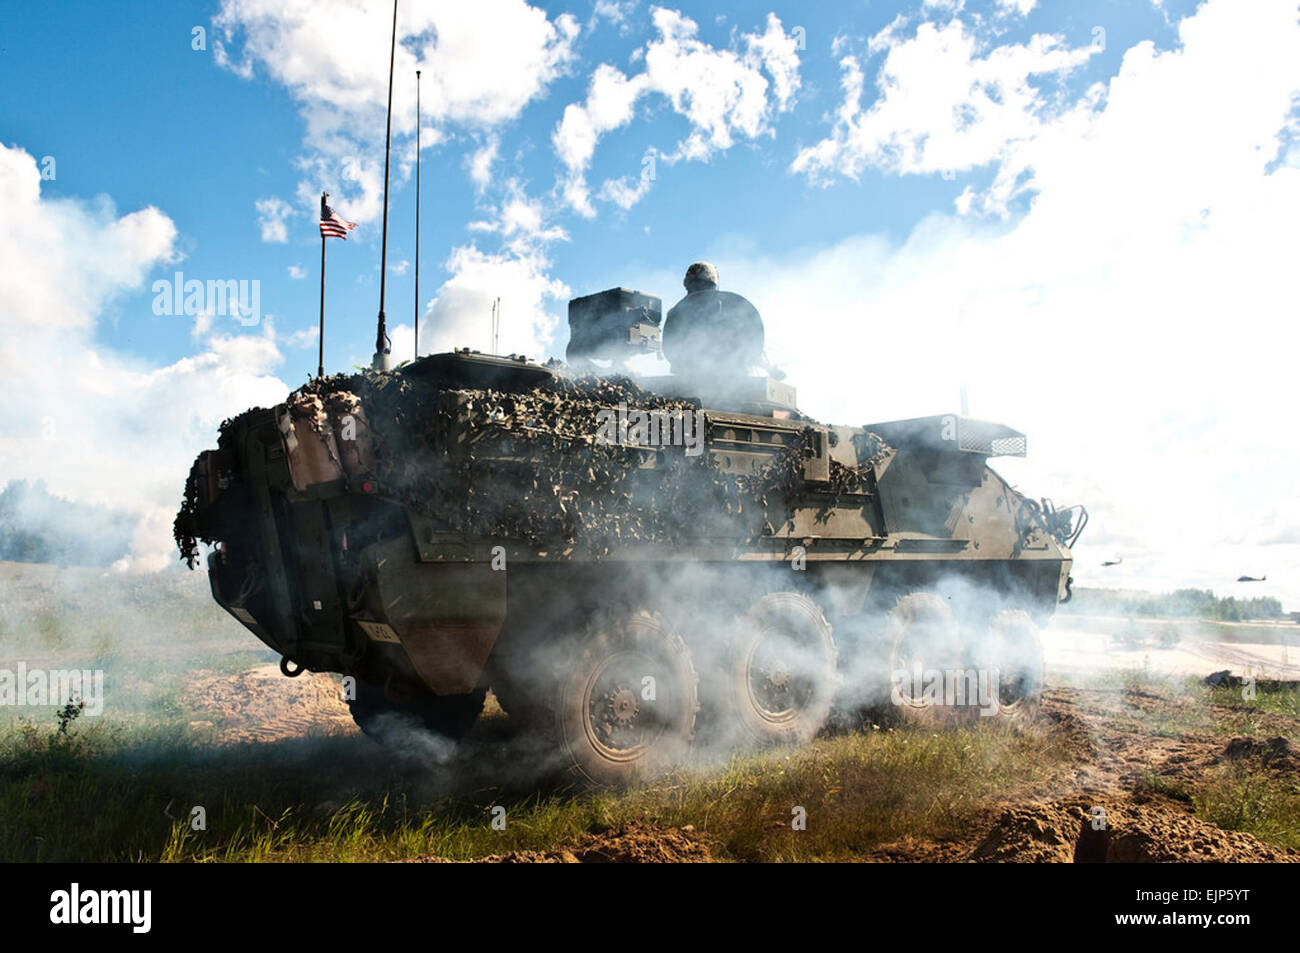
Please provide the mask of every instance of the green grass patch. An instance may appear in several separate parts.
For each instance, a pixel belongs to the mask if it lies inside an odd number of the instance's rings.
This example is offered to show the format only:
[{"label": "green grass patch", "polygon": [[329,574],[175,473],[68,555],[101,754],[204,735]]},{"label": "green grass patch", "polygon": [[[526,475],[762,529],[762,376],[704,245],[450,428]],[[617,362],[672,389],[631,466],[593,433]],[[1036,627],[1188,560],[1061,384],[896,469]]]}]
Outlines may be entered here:
[{"label": "green grass patch", "polygon": [[[426,854],[465,859],[520,849],[545,850],[573,843],[585,833],[636,822],[675,827],[689,824],[710,837],[720,858],[739,860],[834,860],[850,858],[907,835],[940,839],[961,834],[981,819],[991,797],[1040,780],[1069,757],[1048,734],[991,724],[942,732],[905,728],[824,738],[802,749],[738,755],[725,765],[689,767],[657,784],[623,792],[590,792],[491,782],[491,773],[452,764],[442,774],[353,735],[207,749],[197,734],[161,720],[153,724],[80,720],[61,733],[56,727],[27,725],[0,738],[0,860],[139,861],[376,861]],[[193,806],[205,808],[207,830],[192,830],[189,821]],[[491,829],[493,806],[506,807],[506,830]],[[796,807],[806,812],[807,830],[791,830]]]},{"label": "green grass patch", "polygon": [[1199,817],[1222,828],[1247,832],[1266,842],[1285,847],[1300,848],[1300,789],[1295,776],[1243,765],[1224,765],[1191,791],[1191,800]]}]

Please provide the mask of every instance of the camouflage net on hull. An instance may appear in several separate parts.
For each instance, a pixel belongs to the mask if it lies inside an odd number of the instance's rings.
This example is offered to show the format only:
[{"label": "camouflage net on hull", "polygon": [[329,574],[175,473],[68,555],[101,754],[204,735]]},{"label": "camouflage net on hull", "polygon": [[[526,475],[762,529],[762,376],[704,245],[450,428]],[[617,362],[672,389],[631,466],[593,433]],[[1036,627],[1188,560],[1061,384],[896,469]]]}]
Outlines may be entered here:
[{"label": "camouflage net on hull", "polygon": [[[326,406],[343,396],[359,398],[373,447],[373,496],[395,501],[455,532],[481,538],[516,540],[539,547],[570,547],[596,559],[624,545],[639,543],[672,544],[705,539],[743,543],[774,532],[792,517],[795,502],[803,491],[803,460],[812,448],[812,430],[807,430],[761,471],[748,475],[723,472],[704,446],[703,419],[698,417],[699,454],[690,455],[682,444],[627,445],[608,440],[608,412],[621,406],[695,422],[698,404],[651,395],[626,378],[554,378],[525,391],[450,389],[402,373],[366,373],[315,379],[289,396],[288,404],[319,398]],[[176,523],[176,538],[183,557],[195,551],[196,505],[192,478]],[[864,476],[837,463],[832,469],[837,487],[851,491]]]},{"label": "camouflage net on hull", "polygon": [[187,477],[182,502],[173,524],[173,536],[182,559],[189,569],[194,569],[200,557],[199,542],[212,543],[211,539],[204,537],[198,529],[198,465],[196,460]]}]

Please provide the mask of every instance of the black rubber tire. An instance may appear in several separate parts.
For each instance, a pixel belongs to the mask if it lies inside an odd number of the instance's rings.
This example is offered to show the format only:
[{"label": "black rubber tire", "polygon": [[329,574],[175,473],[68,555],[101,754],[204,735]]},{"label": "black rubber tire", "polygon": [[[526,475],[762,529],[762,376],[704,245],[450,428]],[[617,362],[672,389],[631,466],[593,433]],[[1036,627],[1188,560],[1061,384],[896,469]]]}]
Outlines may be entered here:
[{"label": "black rubber tire", "polygon": [[920,665],[923,684],[927,673],[942,673],[965,666],[962,640],[956,617],[946,600],[931,592],[912,592],[902,597],[891,612],[887,624],[887,640],[890,646],[890,706],[903,721],[939,727],[969,720],[972,710],[969,705],[927,705],[923,691],[916,692],[914,666]]},{"label": "black rubber tire", "polygon": [[1026,721],[1035,718],[1041,706],[1041,698],[1045,680],[1045,662],[1039,628],[1027,611],[1015,609],[1001,611],[989,622],[988,637],[990,666],[997,669],[999,685],[997,716],[1007,721]]},{"label": "black rubber tire", "polygon": [[391,741],[404,731],[423,730],[452,741],[459,741],[469,733],[482,711],[487,691],[482,688],[464,695],[437,696],[431,693],[414,696],[401,702],[391,700],[383,687],[357,682],[355,698],[347,701],[354,721],[364,734],[381,742]]},{"label": "black rubber tire", "polygon": [[838,654],[831,627],[820,607],[806,595],[781,590],[763,596],[741,618],[729,642],[722,673],[710,687],[717,693],[717,711],[713,714],[715,731],[725,737],[738,728],[738,742],[762,745],[798,745],[813,739],[827,722],[840,685],[837,668]]},{"label": "black rubber tire", "polygon": [[698,703],[698,677],[684,640],[666,626],[660,614],[640,610],[593,623],[586,637],[574,646],[558,678],[554,716],[555,741],[569,771],[585,784],[618,787],[653,780],[675,769],[685,758],[693,739]]}]

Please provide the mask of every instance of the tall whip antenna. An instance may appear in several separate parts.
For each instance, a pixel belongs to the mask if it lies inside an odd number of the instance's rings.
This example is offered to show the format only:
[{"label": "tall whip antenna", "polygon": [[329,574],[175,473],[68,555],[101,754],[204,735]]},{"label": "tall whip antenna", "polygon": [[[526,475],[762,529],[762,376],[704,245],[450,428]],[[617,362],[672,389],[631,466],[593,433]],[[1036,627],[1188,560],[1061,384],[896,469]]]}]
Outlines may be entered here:
[{"label": "tall whip antenna", "polygon": [[416,207],[415,260],[415,292],[414,315],[414,360],[419,358],[418,337],[420,310],[419,281],[420,247],[420,155],[421,151],[420,96],[420,80],[421,72],[418,68],[416,72],[417,80],[417,184]]},{"label": "tall whip antenna", "polygon": [[384,199],[381,245],[381,278],[380,297],[377,328],[376,351],[372,360],[372,369],[379,371],[388,371],[390,349],[385,320],[386,261],[386,247],[388,216],[388,200],[391,140],[392,95],[397,25],[398,0],[394,0],[392,38],[390,53],[390,63],[385,154]]}]

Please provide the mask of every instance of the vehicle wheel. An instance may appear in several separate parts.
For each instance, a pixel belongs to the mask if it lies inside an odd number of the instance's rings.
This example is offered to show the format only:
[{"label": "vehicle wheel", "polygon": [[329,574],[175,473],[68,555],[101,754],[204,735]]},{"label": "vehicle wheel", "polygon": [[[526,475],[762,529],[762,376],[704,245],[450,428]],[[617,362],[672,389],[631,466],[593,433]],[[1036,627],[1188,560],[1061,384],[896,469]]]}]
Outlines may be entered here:
[{"label": "vehicle wheel", "polygon": [[945,705],[944,692],[945,673],[963,671],[962,641],[954,613],[946,601],[935,593],[913,592],[901,598],[888,618],[887,639],[891,647],[889,671],[891,707],[905,720],[934,725],[950,724],[965,719],[969,714],[968,706]]},{"label": "vehicle wheel", "polygon": [[998,671],[998,716],[1008,720],[1031,720],[1038,712],[1045,680],[1045,664],[1042,644],[1038,627],[1025,610],[1004,610],[992,619],[988,628],[991,666]]},{"label": "vehicle wheel", "polygon": [[741,619],[730,645],[718,690],[722,696],[721,729],[725,731],[733,721],[742,729],[746,740],[763,745],[800,744],[812,739],[827,721],[838,689],[837,652],[831,627],[818,605],[803,594],[784,591],[764,595]]},{"label": "vehicle wheel", "polygon": [[482,711],[486,695],[486,688],[462,695],[439,696],[429,693],[412,696],[399,702],[392,701],[383,687],[357,681],[355,698],[347,701],[354,721],[366,735],[382,742],[394,741],[401,733],[413,730],[429,732],[457,742],[470,731]]},{"label": "vehicle wheel", "polygon": [[593,625],[590,633],[576,648],[561,675],[554,721],[559,747],[573,771],[589,784],[618,786],[649,780],[668,772],[682,762],[692,741],[698,704],[697,677],[689,651],[680,636],[667,628],[658,614],[639,611]]}]

